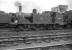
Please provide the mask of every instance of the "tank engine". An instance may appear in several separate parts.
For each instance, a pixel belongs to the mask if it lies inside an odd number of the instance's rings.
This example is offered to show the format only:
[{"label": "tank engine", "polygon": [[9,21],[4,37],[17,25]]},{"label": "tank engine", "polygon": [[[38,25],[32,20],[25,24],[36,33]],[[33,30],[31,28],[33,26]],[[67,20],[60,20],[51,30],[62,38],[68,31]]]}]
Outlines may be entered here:
[{"label": "tank engine", "polygon": [[30,14],[18,13],[8,13],[10,14],[4,13],[0,13],[0,24],[1,28],[2,26],[6,27],[10,27],[11,29],[11,27],[17,29],[15,28],[22,30],[42,30],[55,29],[61,29],[59,28],[63,29],[64,27],[71,26],[71,22],[72,20],[71,15],[68,14],[72,14],[67,12],[66,12],[62,14],[55,12],[44,13],[40,14],[36,12],[38,11],[35,9],[32,10],[34,11]]}]

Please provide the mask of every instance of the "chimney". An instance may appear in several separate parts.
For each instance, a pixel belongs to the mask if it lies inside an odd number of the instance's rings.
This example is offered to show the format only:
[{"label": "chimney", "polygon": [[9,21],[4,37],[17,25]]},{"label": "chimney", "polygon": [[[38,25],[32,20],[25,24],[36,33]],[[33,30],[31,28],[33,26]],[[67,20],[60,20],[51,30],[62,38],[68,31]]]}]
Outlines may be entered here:
[{"label": "chimney", "polygon": [[19,5],[19,12],[22,12],[22,7],[23,6]]},{"label": "chimney", "polygon": [[31,12],[36,14],[37,13],[37,9],[33,9],[33,12]]}]

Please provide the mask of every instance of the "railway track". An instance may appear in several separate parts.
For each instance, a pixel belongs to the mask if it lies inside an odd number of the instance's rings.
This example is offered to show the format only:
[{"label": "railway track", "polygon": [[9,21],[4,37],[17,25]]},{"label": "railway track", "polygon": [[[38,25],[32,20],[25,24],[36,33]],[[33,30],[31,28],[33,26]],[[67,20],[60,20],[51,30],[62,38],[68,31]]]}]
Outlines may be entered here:
[{"label": "railway track", "polygon": [[[3,48],[8,48],[8,46],[11,50],[11,48],[18,49],[26,49],[33,48],[31,49],[35,48],[33,49],[37,48],[41,48],[49,46],[47,47],[51,46],[49,47],[53,46],[57,46],[61,45],[72,44],[71,40],[72,42],[72,31],[70,30],[52,30],[48,31],[50,30],[46,31],[48,30],[44,31],[30,31],[16,32],[12,31],[14,32],[10,31],[1,30],[3,31],[1,31],[0,29],[0,46],[1,48],[5,47]],[[14,46],[14,47],[13,48],[13,46]],[[17,48],[14,48],[15,47]],[[51,50],[52,50],[52,49],[51,48]]]},{"label": "railway track", "polygon": [[[43,47],[34,48],[24,49],[27,50],[71,50],[71,45],[62,45],[64,46],[58,45],[60,46],[55,46],[49,47],[45,47],[41,48]],[[17,49],[20,50],[24,50],[22,49]]]},{"label": "railway track", "polygon": [[[3,42],[0,44],[7,42],[9,43],[10,41],[10,43],[13,42],[19,43],[20,42],[21,43],[30,43],[31,41],[34,42],[39,42],[40,44],[41,41],[46,42],[50,42],[50,40],[59,41],[61,39],[65,40],[69,39],[72,40],[71,38],[72,36],[72,32],[65,32],[67,31],[61,32],[57,32],[59,31],[61,30],[59,30],[56,32],[50,31],[52,32],[48,31],[42,31],[38,32],[40,31],[36,32],[2,32],[0,35],[0,42]],[[26,41],[27,42],[25,42],[25,41]],[[18,41],[19,41],[19,42],[18,42]]]}]

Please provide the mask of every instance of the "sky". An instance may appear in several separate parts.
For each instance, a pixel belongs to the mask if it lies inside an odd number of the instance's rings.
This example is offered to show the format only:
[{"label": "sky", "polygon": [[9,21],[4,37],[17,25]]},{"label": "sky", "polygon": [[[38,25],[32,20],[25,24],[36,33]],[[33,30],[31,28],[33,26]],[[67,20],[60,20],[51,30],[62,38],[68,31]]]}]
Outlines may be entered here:
[{"label": "sky", "polygon": [[61,4],[62,5],[69,5],[70,6],[69,9],[72,9],[70,8],[72,5],[68,3],[71,3],[71,0],[0,0],[0,9],[1,11],[10,12],[17,12],[18,10],[17,5],[16,7],[15,2],[17,2],[18,1],[22,3],[22,11],[26,13],[28,13],[32,12],[33,7],[34,8],[38,9],[38,12],[45,11],[50,11],[52,7],[55,7]]},{"label": "sky", "polygon": [[68,5],[69,8],[67,9],[72,10],[72,0],[66,0],[68,4]]}]

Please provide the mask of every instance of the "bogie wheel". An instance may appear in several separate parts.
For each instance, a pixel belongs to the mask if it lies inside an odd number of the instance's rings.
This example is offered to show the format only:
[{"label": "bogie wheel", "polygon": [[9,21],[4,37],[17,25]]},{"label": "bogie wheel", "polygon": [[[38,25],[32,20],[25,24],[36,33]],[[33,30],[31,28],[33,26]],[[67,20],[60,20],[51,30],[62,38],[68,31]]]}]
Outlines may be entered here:
[{"label": "bogie wheel", "polygon": [[15,28],[16,31],[23,31],[24,29],[22,25],[17,25]]},{"label": "bogie wheel", "polygon": [[54,25],[55,29],[59,29],[59,25],[57,24]]},{"label": "bogie wheel", "polygon": [[23,31],[24,29],[22,25],[19,26],[20,31]]},{"label": "bogie wheel", "polygon": [[35,25],[30,25],[32,24],[28,25],[28,27],[30,31],[34,31],[35,29]]},{"label": "bogie wheel", "polygon": [[67,24],[67,29],[71,29],[71,25],[69,24]]}]

